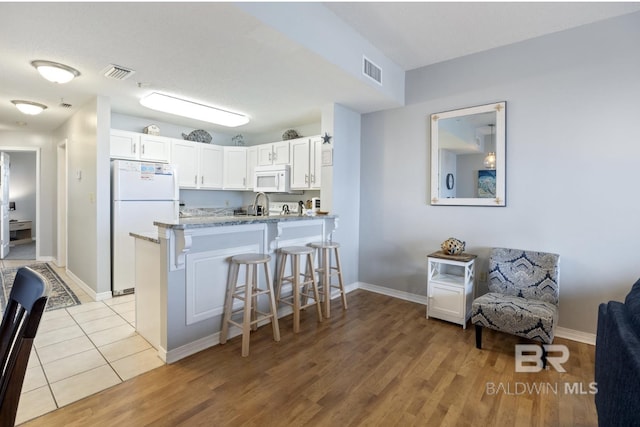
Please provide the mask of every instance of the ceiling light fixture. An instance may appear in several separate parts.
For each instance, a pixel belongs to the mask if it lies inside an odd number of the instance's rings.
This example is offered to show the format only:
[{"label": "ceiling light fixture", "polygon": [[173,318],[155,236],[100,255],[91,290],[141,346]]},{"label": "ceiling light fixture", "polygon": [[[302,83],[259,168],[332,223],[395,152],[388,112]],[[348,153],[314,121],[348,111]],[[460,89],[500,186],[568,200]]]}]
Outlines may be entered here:
[{"label": "ceiling light fixture", "polygon": [[[484,160],[484,166],[489,169],[495,169],[496,167],[496,155],[494,151],[490,151],[487,155]],[[494,136],[494,124],[489,124],[489,125],[491,129],[491,135],[490,150],[494,145],[493,146]]]},{"label": "ceiling light fixture", "polygon": [[46,105],[30,101],[20,100],[13,100],[10,102],[15,105],[18,110],[25,114],[30,115],[37,115],[41,113],[48,108]]},{"label": "ceiling light fixture", "polygon": [[66,65],[54,62],[42,60],[36,60],[31,62],[31,65],[46,79],[52,82],[62,84],[69,82],[76,77],[80,76],[80,71]]},{"label": "ceiling light fixture", "polygon": [[213,107],[170,96],[154,92],[139,100],[142,105],[151,109],[172,114],[207,122],[229,127],[235,127],[243,125],[249,122],[249,118],[241,114],[230,112]]}]

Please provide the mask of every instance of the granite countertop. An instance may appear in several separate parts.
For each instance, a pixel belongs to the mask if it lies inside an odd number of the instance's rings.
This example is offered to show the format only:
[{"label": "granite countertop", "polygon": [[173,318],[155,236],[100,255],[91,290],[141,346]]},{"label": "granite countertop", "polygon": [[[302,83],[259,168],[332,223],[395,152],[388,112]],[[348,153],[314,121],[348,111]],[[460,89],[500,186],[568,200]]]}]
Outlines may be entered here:
[{"label": "granite countertop", "polygon": [[273,223],[281,221],[298,221],[336,218],[336,215],[298,216],[300,215],[271,215],[269,216],[233,216],[223,217],[215,216],[193,217],[183,217],[171,222],[158,221],[154,221],[154,225],[165,228],[184,229],[201,228],[223,226],[241,225],[259,223]]},{"label": "granite countertop", "polygon": [[160,243],[157,232],[130,232],[129,235],[135,238],[136,238],[149,241],[153,243]]}]

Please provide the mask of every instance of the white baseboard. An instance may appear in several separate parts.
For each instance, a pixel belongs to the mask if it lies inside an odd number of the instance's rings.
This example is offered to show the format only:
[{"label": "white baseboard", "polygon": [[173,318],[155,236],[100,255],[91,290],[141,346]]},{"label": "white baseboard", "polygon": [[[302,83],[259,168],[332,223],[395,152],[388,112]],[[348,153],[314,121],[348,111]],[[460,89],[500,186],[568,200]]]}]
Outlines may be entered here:
[{"label": "white baseboard", "polygon": [[385,295],[404,300],[421,304],[427,306],[427,296],[419,295],[393,289],[371,284],[366,283],[362,282],[356,282],[357,288]]},{"label": "white baseboard", "polygon": [[556,327],[555,334],[556,337],[568,339],[574,341],[592,345],[596,345],[596,334],[589,333],[570,329],[562,327]]},{"label": "white baseboard", "polygon": [[111,291],[106,292],[98,293],[89,286],[71,271],[67,268],[65,271],[68,276],[90,297],[95,301],[99,301],[111,298],[112,296]]},{"label": "white baseboard", "polygon": [[50,256],[40,256],[35,260],[43,262],[55,262],[56,260],[54,257]]},{"label": "white baseboard", "polygon": [[166,363],[170,364],[189,356],[204,350],[215,345],[219,344],[219,332],[207,336],[172,350],[167,351],[161,347],[158,352],[159,357]]},{"label": "white baseboard", "polygon": [[[170,364],[211,347],[220,344],[220,331],[199,339],[195,341],[169,351],[161,347],[158,350],[158,355],[165,363]],[[227,340],[242,334],[242,332],[240,328],[232,325],[229,329]],[[278,319],[282,318],[292,313],[292,307],[287,306],[285,307],[281,307],[278,311]],[[269,324],[270,320],[263,320],[258,323],[258,327],[259,327]]]}]

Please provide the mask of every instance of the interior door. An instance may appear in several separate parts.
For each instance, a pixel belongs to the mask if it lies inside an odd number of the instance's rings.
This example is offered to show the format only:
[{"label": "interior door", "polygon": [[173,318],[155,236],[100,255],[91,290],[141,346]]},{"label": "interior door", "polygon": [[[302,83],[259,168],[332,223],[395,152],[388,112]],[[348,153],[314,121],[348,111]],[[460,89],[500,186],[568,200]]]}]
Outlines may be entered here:
[{"label": "interior door", "polygon": [[10,246],[10,235],[9,204],[10,158],[9,154],[1,151],[0,156],[0,258],[3,259],[9,254]]}]

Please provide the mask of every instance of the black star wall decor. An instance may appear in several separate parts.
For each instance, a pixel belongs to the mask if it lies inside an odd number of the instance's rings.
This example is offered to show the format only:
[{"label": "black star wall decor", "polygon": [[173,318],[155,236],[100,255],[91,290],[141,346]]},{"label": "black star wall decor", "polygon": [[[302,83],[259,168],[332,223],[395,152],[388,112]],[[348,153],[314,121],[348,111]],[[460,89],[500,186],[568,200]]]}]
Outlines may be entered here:
[{"label": "black star wall decor", "polygon": [[323,139],[323,144],[328,144],[332,143],[330,141],[332,137],[327,134],[329,133],[325,132],[324,136],[320,137]]}]

